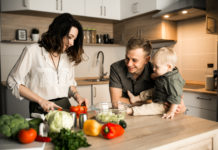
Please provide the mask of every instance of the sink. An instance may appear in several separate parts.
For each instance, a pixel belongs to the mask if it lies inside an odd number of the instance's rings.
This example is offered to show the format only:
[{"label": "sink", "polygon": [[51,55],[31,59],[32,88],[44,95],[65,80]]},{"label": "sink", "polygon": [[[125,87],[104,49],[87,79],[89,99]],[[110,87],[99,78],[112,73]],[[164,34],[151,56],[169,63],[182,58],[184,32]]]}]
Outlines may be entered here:
[{"label": "sink", "polygon": [[102,78],[104,79],[99,80],[101,79],[84,79],[84,81],[93,82],[108,81],[109,81],[109,78]]},{"label": "sink", "polygon": [[192,84],[187,84],[183,87],[185,88],[192,89],[201,89],[205,87],[204,85]]}]

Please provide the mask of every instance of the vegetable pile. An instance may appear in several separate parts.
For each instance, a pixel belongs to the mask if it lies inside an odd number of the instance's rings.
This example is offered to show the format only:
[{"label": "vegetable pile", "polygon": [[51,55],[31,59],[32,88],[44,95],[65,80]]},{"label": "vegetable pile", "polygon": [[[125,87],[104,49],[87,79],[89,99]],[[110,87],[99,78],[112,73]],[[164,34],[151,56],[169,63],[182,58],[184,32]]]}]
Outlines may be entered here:
[{"label": "vegetable pile", "polygon": [[111,123],[107,123],[102,126],[103,125],[99,124],[96,120],[88,120],[84,123],[83,130],[86,135],[93,136],[97,136],[101,133],[102,134],[104,138],[108,139],[112,139],[122,135],[124,134],[125,130],[124,130],[127,126],[126,122],[123,120],[121,120],[120,119],[119,124]]},{"label": "vegetable pile", "polygon": [[75,112],[77,116],[77,119],[80,115],[81,114],[86,114],[87,112],[87,108],[88,107],[79,105],[77,106],[71,106],[70,108],[70,112]]},{"label": "vegetable pile", "polygon": [[9,115],[8,115],[5,114],[0,116],[0,133],[1,133],[5,136],[10,138],[14,138],[16,139],[18,133],[21,129],[25,129],[29,128],[29,124],[27,120],[20,115],[19,114]]},{"label": "vegetable pile", "polygon": [[124,120],[125,116],[125,112],[122,112],[116,113],[109,110],[107,111],[103,111],[98,113],[96,117],[97,120],[104,123],[111,122],[115,123],[119,123],[120,120]]},{"label": "vegetable pile", "polygon": [[49,135],[52,139],[52,144],[53,142],[55,146],[55,150],[76,150],[81,147],[89,147],[90,145],[87,141],[86,137],[85,137],[83,132],[82,131],[72,132],[71,130],[65,129],[61,129],[59,133],[50,133],[50,135]]}]

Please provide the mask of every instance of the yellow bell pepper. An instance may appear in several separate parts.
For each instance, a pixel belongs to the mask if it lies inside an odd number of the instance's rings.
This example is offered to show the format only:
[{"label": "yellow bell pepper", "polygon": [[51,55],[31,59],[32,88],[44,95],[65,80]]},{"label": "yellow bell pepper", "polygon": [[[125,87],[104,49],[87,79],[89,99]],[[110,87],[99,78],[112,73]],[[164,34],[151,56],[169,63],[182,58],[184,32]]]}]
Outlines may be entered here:
[{"label": "yellow bell pepper", "polygon": [[86,135],[93,136],[98,136],[99,135],[101,131],[102,125],[95,120],[90,119],[85,121],[83,126],[83,130]]}]

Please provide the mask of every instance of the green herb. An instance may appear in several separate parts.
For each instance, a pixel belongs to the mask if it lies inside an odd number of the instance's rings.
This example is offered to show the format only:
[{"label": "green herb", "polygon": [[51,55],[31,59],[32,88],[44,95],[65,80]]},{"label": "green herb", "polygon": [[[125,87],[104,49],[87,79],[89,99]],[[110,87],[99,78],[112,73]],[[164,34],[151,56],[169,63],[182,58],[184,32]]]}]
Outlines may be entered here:
[{"label": "green herb", "polygon": [[87,140],[83,132],[84,131],[78,131],[74,132],[70,131],[72,130],[64,129],[65,128],[61,129],[59,133],[50,133],[49,136],[50,137],[52,138],[52,142],[55,146],[55,150],[76,150],[81,147],[89,147],[90,145],[87,141]]}]

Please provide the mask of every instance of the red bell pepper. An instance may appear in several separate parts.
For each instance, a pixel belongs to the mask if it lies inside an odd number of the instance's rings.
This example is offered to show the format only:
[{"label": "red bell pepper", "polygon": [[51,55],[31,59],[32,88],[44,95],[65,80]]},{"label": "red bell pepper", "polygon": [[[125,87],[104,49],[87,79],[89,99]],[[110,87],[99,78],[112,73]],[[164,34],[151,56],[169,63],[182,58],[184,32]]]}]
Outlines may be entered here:
[{"label": "red bell pepper", "polygon": [[38,135],[37,136],[35,140],[39,142],[50,142],[51,140],[51,138],[49,137],[42,137]]},{"label": "red bell pepper", "polygon": [[115,138],[116,137],[120,136],[124,133],[124,129],[118,124],[111,123],[107,123],[103,125],[101,130],[101,134],[102,134],[104,138],[111,139]]}]

